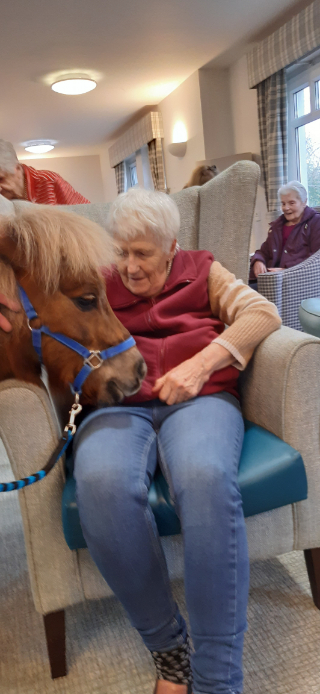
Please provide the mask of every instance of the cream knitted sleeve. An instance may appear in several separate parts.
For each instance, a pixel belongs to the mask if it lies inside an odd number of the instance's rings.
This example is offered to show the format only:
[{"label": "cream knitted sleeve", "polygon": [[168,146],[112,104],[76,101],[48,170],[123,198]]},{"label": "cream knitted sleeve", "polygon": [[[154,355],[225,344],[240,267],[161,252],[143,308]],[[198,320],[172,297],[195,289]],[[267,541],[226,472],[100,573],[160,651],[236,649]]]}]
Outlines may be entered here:
[{"label": "cream knitted sleeve", "polygon": [[240,371],[245,368],[258,344],[271,333],[280,327],[281,321],[276,306],[238,279],[218,262],[214,261],[210,269],[208,284],[209,299],[213,315],[219,317],[221,321],[229,326],[225,330],[220,337],[213,340],[227,349],[236,359],[235,365]]}]

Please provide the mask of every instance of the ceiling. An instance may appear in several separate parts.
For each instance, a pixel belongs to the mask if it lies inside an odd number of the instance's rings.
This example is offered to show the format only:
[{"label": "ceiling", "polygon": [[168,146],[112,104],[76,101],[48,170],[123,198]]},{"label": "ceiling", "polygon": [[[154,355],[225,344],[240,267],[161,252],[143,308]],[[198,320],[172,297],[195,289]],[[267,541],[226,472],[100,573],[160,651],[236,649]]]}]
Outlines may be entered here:
[{"label": "ceiling", "polygon": [[[0,137],[13,142],[19,156],[26,154],[20,144],[24,141],[43,138],[58,140],[54,156],[68,156],[95,152],[136,112],[149,104],[157,104],[198,68],[224,55],[240,42],[246,42],[285,11],[297,6],[297,0],[182,0],[59,0],[7,0],[1,6],[0,43],[0,63],[2,67],[0,79]],[[59,71],[87,72],[96,76],[99,85],[93,92],[79,96],[66,96],[53,92],[48,85],[48,76]]]}]

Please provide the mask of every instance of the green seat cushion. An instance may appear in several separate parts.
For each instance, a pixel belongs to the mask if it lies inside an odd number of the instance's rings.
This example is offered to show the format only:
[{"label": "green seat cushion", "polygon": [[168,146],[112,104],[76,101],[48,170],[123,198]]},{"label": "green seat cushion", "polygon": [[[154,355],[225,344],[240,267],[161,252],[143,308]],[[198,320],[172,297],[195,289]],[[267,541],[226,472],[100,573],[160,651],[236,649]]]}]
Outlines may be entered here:
[{"label": "green seat cushion", "polygon": [[310,298],[302,301],[299,310],[299,319],[303,329],[305,333],[311,334],[315,336],[320,338],[320,298]]},{"label": "green seat cushion", "polygon": [[[246,421],[244,441],[239,466],[239,484],[243,501],[244,515],[247,517],[293,503],[307,498],[307,481],[304,465],[300,453],[280,439],[261,427]],[[149,492],[149,501],[154,514],[160,535],[173,535],[180,533],[180,524],[169,491],[168,485],[159,468],[158,468]],[[82,533],[76,499],[76,487],[72,472],[68,474],[62,497],[62,515],[65,538],[70,549],[78,549],[87,547]]]}]

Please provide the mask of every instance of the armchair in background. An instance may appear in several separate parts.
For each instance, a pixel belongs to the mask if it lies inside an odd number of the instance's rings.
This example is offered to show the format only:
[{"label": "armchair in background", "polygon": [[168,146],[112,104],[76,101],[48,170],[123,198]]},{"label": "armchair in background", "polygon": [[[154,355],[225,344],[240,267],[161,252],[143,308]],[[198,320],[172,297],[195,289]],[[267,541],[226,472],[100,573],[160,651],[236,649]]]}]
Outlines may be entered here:
[{"label": "armchair in background", "polygon": [[288,326],[296,330],[304,331],[299,319],[299,309],[300,305],[303,300],[315,297],[320,297],[320,251],[317,252],[301,263],[293,267],[274,273],[267,273],[258,275],[257,282],[258,291],[270,301],[274,303],[277,307],[284,326]]}]

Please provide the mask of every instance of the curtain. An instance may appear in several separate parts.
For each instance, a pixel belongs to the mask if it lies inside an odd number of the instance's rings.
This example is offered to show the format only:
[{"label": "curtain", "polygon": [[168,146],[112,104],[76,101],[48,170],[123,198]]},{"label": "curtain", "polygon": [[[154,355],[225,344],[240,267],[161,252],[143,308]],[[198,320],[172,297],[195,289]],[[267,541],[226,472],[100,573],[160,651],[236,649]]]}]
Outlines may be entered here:
[{"label": "curtain", "polygon": [[115,171],[116,183],[117,187],[118,195],[124,192],[125,184],[125,165],[124,161],[123,161],[114,167]]},{"label": "curtain", "polygon": [[257,86],[260,143],[262,164],[262,177],[264,181],[267,205],[271,222],[279,215],[280,210],[277,193],[280,186],[287,182],[287,169],[288,165],[287,148],[287,98],[285,70],[283,69],[269,77]]},{"label": "curtain", "polygon": [[251,88],[255,87],[270,76],[274,74],[316,49],[320,47],[320,0],[315,1],[293,17],[276,31],[252,47],[247,54],[249,86]]},{"label": "curtain", "polygon": [[152,178],[155,190],[166,192],[166,184],[164,168],[164,164],[162,146],[162,142],[161,138],[156,138],[149,142],[148,145],[149,161]]}]

